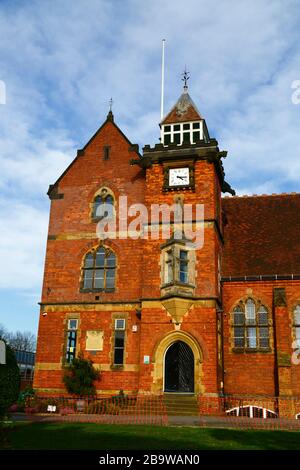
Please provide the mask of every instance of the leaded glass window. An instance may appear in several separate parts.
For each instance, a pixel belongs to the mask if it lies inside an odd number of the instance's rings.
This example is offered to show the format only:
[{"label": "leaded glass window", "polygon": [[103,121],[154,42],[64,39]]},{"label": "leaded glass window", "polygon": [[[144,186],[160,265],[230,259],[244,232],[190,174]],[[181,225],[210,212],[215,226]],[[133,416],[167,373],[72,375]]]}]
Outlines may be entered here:
[{"label": "leaded glass window", "polygon": [[109,194],[107,189],[103,188],[100,194],[98,194],[95,198],[93,202],[92,217],[95,220],[100,220],[105,217],[112,215],[114,206],[114,200],[113,196]]},{"label": "leaded glass window", "polygon": [[269,348],[269,328],[268,311],[265,306],[255,302],[253,299],[249,298],[246,302],[241,302],[233,309],[233,331],[234,347],[236,348],[264,350]]},{"label": "leaded glass window", "polygon": [[74,361],[73,360],[76,356],[77,338],[77,334],[78,320],[76,319],[69,319],[68,322],[67,327],[68,325],[67,333],[66,354],[66,362],[70,364]]},{"label": "leaded glass window", "polygon": [[102,246],[95,250],[89,252],[85,257],[83,268],[82,284],[83,290],[97,290],[95,291],[104,290],[102,291],[114,289],[115,285],[116,257],[113,251]]}]

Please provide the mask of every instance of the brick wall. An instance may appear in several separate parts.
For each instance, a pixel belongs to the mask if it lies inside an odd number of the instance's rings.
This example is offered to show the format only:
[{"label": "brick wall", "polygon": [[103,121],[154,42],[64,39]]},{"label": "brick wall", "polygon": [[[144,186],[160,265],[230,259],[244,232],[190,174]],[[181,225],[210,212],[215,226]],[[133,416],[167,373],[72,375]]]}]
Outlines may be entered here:
[{"label": "brick wall", "polygon": [[[163,377],[157,377],[158,360],[156,352],[163,339],[172,333],[182,332],[198,345],[201,353],[201,364],[196,368],[201,394],[214,395],[220,392],[222,379],[221,352],[217,337],[217,311],[223,301],[224,391],[229,394],[252,394],[283,395],[300,394],[300,367],[290,363],[292,336],[292,310],[300,298],[300,281],[254,282],[224,282],[222,292],[219,291],[218,257],[222,257],[222,227],[220,185],[214,165],[202,159],[195,162],[195,190],[163,192],[163,163],[156,163],[146,171],[129,164],[130,159],[139,158],[135,151],[130,150],[130,143],[112,122],[107,121],[78,156],[56,184],[54,194],[63,196],[52,197],[39,329],[34,386],[42,393],[63,393],[62,373],[65,354],[67,319],[79,318],[77,351],[81,351],[101,369],[101,377],[97,384],[98,393],[114,393],[122,389],[127,392],[153,393],[155,380],[155,393],[163,392]],[[109,187],[116,197],[118,226],[118,197],[127,195],[128,205],[145,202],[149,209],[151,204],[174,204],[174,196],[180,194],[184,199],[184,203],[204,204],[204,246],[196,252],[196,286],[193,300],[179,320],[172,315],[161,299],[161,240],[108,239],[104,243],[115,252],[117,257],[116,286],[114,293],[88,293],[80,291],[81,267],[85,254],[99,243],[96,234],[96,223],[91,220],[91,206],[95,193],[103,186]],[[259,299],[268,308],[271,322],[271,352],[233,352],[230,315],[234,306],[239,300],[248,297]],[[124,367],[120,369],[113,367],[113,320],[118,315],[126,318],[126,339]],[[85,350],[86,335],[89,330],[103,330],[103,349],[94,353]],[[280,306],[274,304],[274,288],[285,288],[286,305]],[[109,160],[103,159],[105,145],[110,147]],[[150,356],[149,364],[144,363],[144,356]],[[136,332],[131,329],[134,325],[138,327]]]},{"label": "brick wall", "polygon": [[[225,393],[233,394],[296,395],[300,395],[300,367],[291,362],[293,334],[292,319],[294,307],[300,299],[300,281],[275,281],[273,282],[225,282],[223,287],[224,333],[224,358],[225,380]],[[234,306],[239,300],[248,297],[260,300],[267,307],[272,324],[270,328],[271,340],[271,351],[264,353],[255,352],[241,353],[233,352],[232,344],[233,336],[230,314]],[[274,304],[274,292],[275,288],[285,288],[287,307],[279,307]]]}]

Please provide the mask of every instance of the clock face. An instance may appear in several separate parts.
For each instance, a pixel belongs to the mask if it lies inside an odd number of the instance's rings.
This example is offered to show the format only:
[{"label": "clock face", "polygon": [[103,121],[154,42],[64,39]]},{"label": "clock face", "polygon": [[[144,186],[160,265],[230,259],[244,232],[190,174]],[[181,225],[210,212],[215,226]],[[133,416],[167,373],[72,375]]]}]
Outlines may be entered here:
[{"label": "clock face", "polygon": [[170,168],[169,171],[169,186],[185,186],[189,185],[189,168],[187,167],[184,167],[180,168]]}]

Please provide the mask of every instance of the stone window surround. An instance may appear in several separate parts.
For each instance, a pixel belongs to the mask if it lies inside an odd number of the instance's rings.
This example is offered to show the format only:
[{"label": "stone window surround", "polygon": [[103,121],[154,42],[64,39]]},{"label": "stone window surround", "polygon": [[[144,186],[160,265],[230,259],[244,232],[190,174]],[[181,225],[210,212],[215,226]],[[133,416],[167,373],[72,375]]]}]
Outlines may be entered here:
[{"label": "stone window surround", "polygon": [[[167,243],[161,246],[161,289],[167,286],[176,284],[180,285],[189,286],[195,288],[195,250],[186,244],[185,240],[172,240],[172,243]],[[179,273],[180,265],[180,251],[187,251],[187,261],[186,261],[188,269],[188,282],[186,283],[180,281]],[[173,263],[173,282],[167,282],[167,269],[168,257],[170,252],[172,253]]]},{"label": "stone window surround", "polygon": [[[273,324],[271,314],[271,310],[268,306],[266,302],[263,302],[252,294],[239,299],[232,307],[230,313],[230,320],[229,324],[230,328],[230,351],[236,353],[273,353],[274,351]],[[236,307],[240,306],[245,314],[245,303],[250,299],[254,301],[255,305],[256,317],[260,306],[264,306],[266,308],[268,316],[268,326],[267,324],[269,335],[269,346],[265,348],[255,347],[257,348],[243,347],[239,347],[235,346],[234,339],[234,327],[239,325],[234,325],[234,311]],[[259,328],[257,320],[254,326],[258,329]],[[245,328],[245,325],[241,325],[241,327]]]},{"label": "stone window surround", "polygon": [[[118,312],[112,314],[111,330],[112,332],[110,340],[111,347],[110,356],[110,365],[111,363],[110,369],[113,371],[120,371],[124,370],[124,367],[126,363],[127,355],[128,357],[127,349],[128,325],[128,321],[129,315],[125,312],[116,313]],[[124,345],[123,360],[123,364],[114,364],[114,355],[115,335],[115,331],[119,331],[120,330],[115,330],[115,320],[118,319],[125,319],[125,330],[123,330],[125,334],[124,337]]]},{"label": "stone window surround", "polygon": [[[80,289],[79,287],[80,292],[85,293],[103,293],[107,292],[111,293],[116,291],[117,277],[117,266],[118,268],[117,256],[115,252],[112,248],[105,245],[101,242],[97,245],[89,249],[84,255],[82,259],[82,262],[80,272],[80,282],[79,280]],[[85,259],[88,254],[97,251],[97,250],[102,247],[105,251],[109,251],[115,254],[115,282],[114,287],[110,288],[105,288],[101,289],[95,288],[84,288],[84,279],[85,263]]]},{"label": "stone window surround", "polygon": [[93,222],[98,222],[100,221],[102,217],[95,217],[94,212],[94,207],[95,201],[98,196],[100,196],[103,201],[103,203],[108,196],[109,196],[113,198],[114,217],[116,217],[116,199],[115,195],[111,189],[109,187],[105,186],[101,186],[96,192],[93,197],[92,201],[90,204],[90,220]]},{"label": "stone window surround", "polygon": [[78,321],[77,322],[77,327],[76,350],[75,357],[78,357],[78,355],[80,351],[80,340],[81,334],[80,325],[81,321],[80,317],[80,313],[76,312],[72,313],[72,312],[66,314],[66,316],[63,321],[64,325],[63,334],[63,339],[61,352],[62,352],[61,360],[61,364],[65,366],[68,366],[69,364],[66,360],[66,350],[67,344],[68,328],[69,320],[73,319]]}]

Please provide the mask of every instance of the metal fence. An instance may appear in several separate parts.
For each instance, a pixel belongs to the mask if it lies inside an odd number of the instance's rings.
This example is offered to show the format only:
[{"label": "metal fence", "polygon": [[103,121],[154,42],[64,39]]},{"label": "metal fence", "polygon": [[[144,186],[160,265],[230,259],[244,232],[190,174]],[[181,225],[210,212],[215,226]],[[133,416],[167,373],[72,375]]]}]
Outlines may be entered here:
[{"label": "metal fence", "polygon": [[41,396],[29,398],[26,404],[26,413],[44,416],[46,420],[59,421],[95,422],[111,424],[140,424],[163,425],[171,424],[184,425],[195,425],[203,427],[242,428],[247,429],[275,429],[300,430],[300,398],[288,398],[241,396],[207,397],[203,396],[195,397],[189,408],[185,401],[181,403],[180,399],[170,403],[164,395],[137,395],[133,396],[121,395],[116,396],[78,397],[61,396],[57,397]]},{"label": "metal fence", "polygon": [[266,429],[279,429],[296,430],[300,429],[300,398],[286,397],[265,397],[243,396],[206,397],[198,396],[199,412],[199,426],[210,427],[233,427],[253,429],[253,428]]},{"label": "metal fence", "polygon": [[92,422],[100,422],[110,424],[143,424],[166,425],[168,422],[166,411],[162,396],[137,396],[117,395],[106,397],[86,397],[76,398],[67,396],[63,397],[39,397],[29,398],[26,405],[26,412],[29,414],[48,414],[48,420]]}]

